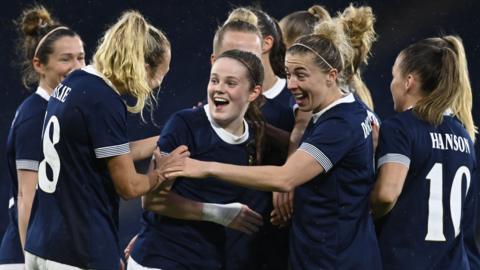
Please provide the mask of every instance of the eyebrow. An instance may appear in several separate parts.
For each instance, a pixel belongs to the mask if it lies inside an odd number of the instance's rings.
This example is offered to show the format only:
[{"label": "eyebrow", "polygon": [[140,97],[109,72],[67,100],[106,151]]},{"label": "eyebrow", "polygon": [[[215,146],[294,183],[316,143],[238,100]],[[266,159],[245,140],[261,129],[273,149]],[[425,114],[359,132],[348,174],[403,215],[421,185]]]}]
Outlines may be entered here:
[{"label": "eyebrow", "polygon": [[303,71],[309,71],[304,67],[295,67],[293,70],[294,72]]},{"label": "eyebrow", "polygon": [[[60,56],[75,56],[78,54],[72,53],[61,53]],[[85,55],[85,52],[82,52],[77,55]]]},{"label": "eyebrow", "polygon": [[[224,78],[227,79],[237,79],[238,81],[239,77],[233,76],[228,76]],[[220,77],[217,73],[211,73],[210,77],[211,76],[215,76]]]}]

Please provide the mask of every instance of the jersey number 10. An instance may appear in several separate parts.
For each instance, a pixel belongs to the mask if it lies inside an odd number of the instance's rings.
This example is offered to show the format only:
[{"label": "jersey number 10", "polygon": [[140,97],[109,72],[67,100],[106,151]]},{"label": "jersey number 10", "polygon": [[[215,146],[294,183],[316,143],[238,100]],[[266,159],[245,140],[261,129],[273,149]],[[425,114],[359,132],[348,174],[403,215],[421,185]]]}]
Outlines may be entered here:
[{"label": "jersey number 10", "polygon": [[[430,180],[430,191],[428,203],[428,220],[427,233],[425,239],[427,241],[447,241],[444,235],[443,226],[443,163],[435,163],[431,170],[429,172],[426,178]],[[465,166],[461,166],[457,170],[454,177],[450,193],[450,209],[451,217],[456,237],[460,234],[460,224],[462,208],[462,200],[461,196],[462,190],[462,179],[465,175],[467,184],[466,191],[467,195],[470,184],[471,176],[469,169]]]}]

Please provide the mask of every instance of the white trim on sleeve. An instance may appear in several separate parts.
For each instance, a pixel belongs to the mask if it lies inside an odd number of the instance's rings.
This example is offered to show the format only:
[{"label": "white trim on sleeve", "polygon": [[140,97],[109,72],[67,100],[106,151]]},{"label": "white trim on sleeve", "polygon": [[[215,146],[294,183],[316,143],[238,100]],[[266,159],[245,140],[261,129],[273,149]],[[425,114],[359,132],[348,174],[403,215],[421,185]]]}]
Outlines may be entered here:
[{"label": "white trim on sleeve", "polygon": [[38,161],[34,160],[16,160],[16,169],[19,170],[25,170],[38,171],[39,163]]},{"label": "white trim on sleeve", "polygon": [[123,144],[97,148],[94,150],[95,154],[98,159],[103,158],[111,157],[113,156],[117,156],[129,153],[130,151],[129,143],[125,143]]},{"label": "white trim on sleeve", "polygon": [[398,163],[404,165],[408,168],[409,168],[410,164],[410,158],[402,154],[394,153],[388,153],[378,159],[377,169],[379,169],[383,164],[388,163]]},{"label": "white trim on sleeve", "polygon": [[314,159],[318,161],[320,165],[324,168],[325,172],[328,172],[333,166],[333,165],[329,158],[319,149],[313,145],[308,143],[303,142],[298,149],[303,151],[311,155]]}]

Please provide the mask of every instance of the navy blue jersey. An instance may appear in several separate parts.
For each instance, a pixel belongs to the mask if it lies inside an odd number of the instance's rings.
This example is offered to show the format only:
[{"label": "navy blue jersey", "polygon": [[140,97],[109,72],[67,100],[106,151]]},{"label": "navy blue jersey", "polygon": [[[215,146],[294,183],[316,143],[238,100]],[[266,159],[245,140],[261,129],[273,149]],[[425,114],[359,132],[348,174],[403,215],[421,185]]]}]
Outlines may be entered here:
[{"label": "navy blue jersey", "polygon": [[266,92],[262,93],[265,98],[265,102],[261,108],[262,114],[268,124],[272,125],[283,130],[290,132],[293,128],[295,122],[294,117],[293,111],[290,105],[290,99],[292,96],[291,92],[287,89],[286,84],[286,80],[277,77],[277,80],[274,86]]},{"label": "navy blue jersey", "polygon": [[47,91],[39,87],[37,91],[26,99],[17,110],[8,135],[7,144],[7,174],[11,182],[11,196],[9,206],[9,213],[10,221],[0,246],[0,264],[21,263],[25,262],[19,236],[18,227],[18,216],[17,201],[18,187],[17,170],[25,170],[38,171],[38,165],[42,158],[41,136],[43,123],[49,95]]},{"label": "navy blue jersey", "polygon": [[36,195],[37,207],[30,224],[25,250],[42,258],[82,268],[105,269],[118,269],[121,255],[118,243],[118,196],[108,172],[104,158],[116,156],[128,153],[129,149],[126,124],[126,106],[119,95],[98,73],[91,65],[81,70],[74,71],[57,86],[48,104],[43,133],[43,150],[44,158],[39,166],[39,187]]},{"label": "navy blue jersey", "polygon": [[[132,257],[135,261],[144,266],[165,269],[224,269],[226,256],[225,251],[226,232],[223,226],[210,222],[181,220],[157,215],[152,212],[145,211],[142,218],[142,228],[132,253]],[[170,152],[180,145],[187,145],[192,158],[207,161],[221,161],[227,163],[239,165],[248,165],[250,160],[255,153],[254,142],[247,125],[245,121],[246,132],[240,137],[234,136],[209,120],[208,105],[199,108],[183,110],[173,115],[162,130],[158,144],[162,152]],[[178,178],[172,187],[172,191],[187,198],[197,201],[223,204],[242,201],[242,197],[246,189],[210,178],[199,181]]]},{"label": "navy blue jersey", "polygon": [[369,213],[369,194],[374,182],[373,149],[370,123],[371,119],[364,107],[350,93],[314,115],[303,136],[299,151],[305,151],[317,160],[325,171],[302,185],[296,188],[290,240],[290,264],[293,269],[380,269],[380,256],[372,219]]},{"label": "navy blue jersey", "polygon": [[393,209],[380,221],[379,242],[385,269],[478,269],[478,266],[470,268],[465,244],[464,233],[473,223],[475,210],[477,178],[476,173],[476,160],[473,144],[465,129],[458,120],[450,115],[444,115],[442,124],[435,126],[417,118],[410,109],[393,117],[382,124],[378,149],[378,167],[391,162],[403,164],[408,168],[408,173],[401,193]]}]

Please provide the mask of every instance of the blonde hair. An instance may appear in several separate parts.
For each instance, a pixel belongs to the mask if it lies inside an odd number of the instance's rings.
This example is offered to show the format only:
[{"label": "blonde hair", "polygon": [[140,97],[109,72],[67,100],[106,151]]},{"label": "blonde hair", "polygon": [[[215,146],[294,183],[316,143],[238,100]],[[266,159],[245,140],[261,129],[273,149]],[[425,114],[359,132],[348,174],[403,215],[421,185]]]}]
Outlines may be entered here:
[{"label": "blonde hair", "polygon": [[319,5],[314,5],[307,10],[301,11],[297,11],[290,14],[281,19],[279,23],[283,34],[285,44],[289,47],[300,37],[305,35],[312,34],[314,28],[316,24],[322,21],[331,19],[329,12],[323,7]]},{"label": "blonde hair", "polygon": [[135,11],[126,11],[116,23],[107,30],[98,47],[93,57],[93,63],[96,69],[108,79],[121,94],[129,94],[138,100],[133,107],[127,106],[128,110],[135,113],[141,112],[145,105],[152,106],[152,100],[155,100],[152,90],[147,81],[148,75],[145,67],[147,63],[153,71],[164,61],[167,53],[170,49],[170,44],[164,33],[148,23],[141,14]]},{"label": "blonde hair", "polygon": [[223,25],[218,28],[215,34],[213,41],[213,52],[216,56],[220,50],[225,33],[229,31],[235,31],[247,33],[251,33],[256,34],[261,41],[263,38],[258,26],[258,19],[256,15],[250,10],[246,8],[237,8],[232,10]]},{"label": "blonde hair", "polygon": [[478,133],[478,130],[474,123],[472,115],[472,91],[470,82],[469,77],[468,66],[467,62],[466,55],[462,42],[460,38],[453,36],[446,36],[442,38],[450,43],[453,47],[456,53],[458,58],[459,76],[459,80],[458,91],[460,92],[459,96],[453,103],[451,108],[460,121],[462,122],[470,136],[475,143],[475,134]]},{"label": "blonde hair", "polygon": [[[287,52],[291,54],[312,52],[315,56],[315,62],[323,71],[327,72],[333,68],[335,68],[340,74],[343,72],[346,62],[353,57],[353,51],[344,32],[342,27],[337,23],[331,20],[326,20],[315,26],[313,34],[300,37],[287,51]],[[342,83],[342,76],[337,76],[338,83]]]},{"label": "blonde hair", "polygon": [[428,38],[409,46],[400,53],[401,60],[400,65],[402,75],[413,74],[419,76],[420,88],[426,95],[418,101],[413,110],[416,115],[421,119],[435,125],[441,124],[443,120],[443,113],[450,108],[462,123],[473,141],[475,140],[475,133],[478,131],[473,122],[473,118],[471,113],[472,105],[472,96],[471,87],[468,76],[468,71],[466,57],[462,42],[460,38],[455,36],[447,36],[439,38]]},{"label": "blonde hair", "polygon": [[361,64],[368,64],[368,60],[373,42],[376,40],[377,36],[374,29],[375,17],[370,6],[355,7],[351,3],[343,12],[338,14],[336,21],[341,24],[348,38],[354,54],[350,61],[346,63],[344,74],[346,83],[352,87],[363,102],[371,109],[373,109],[373,102],[370,91],[361,78],[361,72],[359,68]]}]

